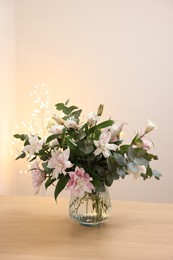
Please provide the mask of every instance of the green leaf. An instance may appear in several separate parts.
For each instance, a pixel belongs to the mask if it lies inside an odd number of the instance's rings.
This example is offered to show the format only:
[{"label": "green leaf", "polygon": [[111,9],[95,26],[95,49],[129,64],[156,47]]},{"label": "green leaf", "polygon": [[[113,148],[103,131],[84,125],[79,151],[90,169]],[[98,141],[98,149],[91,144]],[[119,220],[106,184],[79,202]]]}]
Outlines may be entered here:
[{"label": "green leaf", "polygon": [[76,143],[73,142],[70,138],[71,137],[67,137],[65,138],[67,146],[71,149],[70,150],[76,149],[77,146]]},{"label": "green leaf", "polygon": [[146,175],[149,177],[152,177],[152,169],[149,167],[147,167]]},{"label": "green leaf", "polygon": [[145,165],[143,166],[147,167],[149,163],[148,162],[145,158],[141,157],[135,157],[134,159],[134,163],[138,165]]},{"label": "green leaf", "polygon": [[29,161],[30,162],[34,161],[36,158],[36,156],[32,157]]},{"label": "green leaf", "polygon": [[98,129],[100,129],[111,126],[114,124],[114,120],[108,120],[106,121],[105,121],[95,126],[94,127]]},{"label": "green leaf", "polygon": [[81,140],[83,141],[79,141],[78,146],[79,150],[85,154],[87,155],[88,154],[92,153],[94,150],[93,142],[89,140]]},{"label": "green leaf", "polygon": [[44,168],[44,173],[47,174],[49,174],[50,175],[52,171],[53,170],[47,167],[48,163],[47,162],[43,162],[42,164],[43,170]]},{"label": "green leaf", "polygon": [[153,154],[146,153],[146,155],[144,157],[149,161],[151,161],[153,159],[154,160],[158,160],[158,156],[157,155],[153,155]]},{"label": "green leaf", "polygon": [[74,110],[78,108],[79,107],[74,106],[66,107],[68,106],[64,105],[64,103],[59,103],[55,105],[56,109],[60,111],[63,111],[64,114],[68,115]]},{"label": "green leaf", "polygon": [[17,160],[21,158],[23,158],[27,155],[25,154],[27,153],[23,152],[14,160]]},{"label": "green leaf", "polygon": [[79,118],[80,115],[82,111],[82,109],[78,109],[80,110],[77,110],[71,113],[70,116],[71,116],[75,118]]},{"label": "green leaf", "polygon": [[45,183],[45,187],[46,189],[55,182],[56,179],[55,178],[49,177]]},{"label": "green leaf", "polygon": [[120,150],[123,154],[127,152],[128,150],[129,145],[121,145],[120,148]]},{"label": "green leaf", "polygon": [[149,178],[149,176],[143,173],[141,173],[141,178],[142,176],[143,180],[145,180]]},{"label": "green leaf", "polygon": [[122,154],[118,153],[115,153],[113,154],[117,162],[120,166],[124,166],[126,164],[126,160]]},{"label": "green leaf", "polygon": [[118,171],[117,170],[117,166],[118,166],[116,161],[114,157],[110,157],[107,159],[107,163],[109,171],[114,172]]},{"label": "green leaf", "polygon": [[18,139],[22,139],[20,140],[25,141],[27,138],[28,140],[28,135],[23,134],[19,135],[21,134],[15,134],[14,137]]},{"label": "green leaf", "polygon": [[46,140],[46,143],[48,143],[52,141],[53,140],[58,138],[58,134],[52,134],[54,135],[50,135]]},{"label": "green leaf", "polygon": [[120,179],[119,178],[119,176],[116,172],[106,171],[105,179],[105,183],[107,186],[111,186],[114,180]]},{"label": "green leaf", "polygon": [[126,174],[125,170],[123,168],[119,167],[117,169],[117,173],[118,173],[120,177],[124,178]]},{"label": "green leaf", "polygon": [[127,155],[130,160],[133,161],[136,155],[135,150],[135,149],[130,146],[129,145]]},{"label": "green leaf", "polygon": [[136,156],[138,157],[142,157],[146,155],[146,150],[142,149],[137,150],[139,149],[137,148]]},{"label": "green leaf", "polygon": [[137,141],[141,143],[141,140],[140,142],[141,139],[140,140],[137,133],[134,138],[132,140],[131,144],[135,144]]},{"label": "green leaf", "polygon": [[55,200],[57,200],[57,198],[61,191],[64,189],[70,178],[70,176],[68,174],[66,175],[61,174],[55,188],[54,195]]},{"label": "green leaf", "polygon": [[127,165],[129,170],[133,172],[138,172],[139,171],[137,165],[133,162],[128,162],[128,164]]}]

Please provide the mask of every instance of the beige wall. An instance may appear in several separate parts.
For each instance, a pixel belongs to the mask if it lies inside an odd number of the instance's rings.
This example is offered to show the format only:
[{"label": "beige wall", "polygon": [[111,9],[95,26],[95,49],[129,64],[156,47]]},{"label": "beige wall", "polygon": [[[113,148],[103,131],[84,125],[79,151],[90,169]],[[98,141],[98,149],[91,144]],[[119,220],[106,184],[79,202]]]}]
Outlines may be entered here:
[{"label": "beige wall", "polygon": [[0,194],[9,194],[13,189],[13,182],[14,170],[12,166],[13,160],[10,155],[11,143],[11,132],[15,124],[15,7],[15,0],[0,0],[0,92],[0,109],[1,107],[0,116],[0,164]]},{"label": "beige wall", "polygon": [[[115,119],[128,122],[126,129],[129,138],[133,136],[135,130],[144,127],[148,118],[158,124],[158,129],[151,136],[156,146],[154,153],[159,155],[159,159],[154,166],[164,174],[160,181],[153,180],[147,181],[135,181],[131,178],[117,182],[111,187],[111,194],[114,199],[173,202],[172,148],[173,144],[172,136],[173,130],[172,116],[173,80],[172,74],[173,62],[173,34],[173,1],[165,0],[142,0],[126,0],[122,1],[114,0],[16,0],[16,53],[17,75],[17,110],[18,122],[29,119],[31,112],[31,102],[29,95],[34,85],[44,83],[50,91],[52,108],[55,103],[63,101],[70,97],[72,103],[82,107],[86,112],[96,109],[101,102],[105,104],[105,117],[111,116]],[[18,176],[15,183],[18,194],[33,194],[28,176]],[[17,172],[20,165],[16,165]]]}]

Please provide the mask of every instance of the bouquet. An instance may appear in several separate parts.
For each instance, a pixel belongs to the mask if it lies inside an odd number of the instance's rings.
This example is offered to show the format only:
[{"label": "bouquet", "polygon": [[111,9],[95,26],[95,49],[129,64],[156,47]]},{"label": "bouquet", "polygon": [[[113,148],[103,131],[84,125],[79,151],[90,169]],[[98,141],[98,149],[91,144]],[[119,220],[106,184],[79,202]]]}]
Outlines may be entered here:
[{"label": "bouquet", "polygon": [[109,187],[117,180],[121,178],[123,179],[130,175],[134,175],[135,178],[141,177],[145,180],[153,177],[159,180],[161,175],[159,171],[151,168],[151,160],[157,160],[158,156],[151,153],[150,151],[154,146],[152,141],[147,135],[156,128],[155,124],[149,120],[144,130],[137,131],[132,139],[129,143],[124,143],[123,136],[123,130],[125,126],[125,122],[120,124],[112,119],[100,122],[103,111],[103,104],[99,106],[97,112],[91,112],[87,114],[84,122],[80,119],[82,110],[73,105],[69,105],[69,99],[64,103],[59,103],[55,105],[57,112],[50,119],[47,128],[48,135],[43,137],[38,134],[15,134],[14,137],[19,139],[23,142],[23,146],[16,160],[25,158],[30,162],[31,166],[30,170],[31,172],[35,193],[39,192],[40,187],[44,182],[46,190],[50,185],[54,185],[54,195],[55,200],[63,189],[69,190],[74,194],[85,194],[85,192],[91,193],[104,184]]}]

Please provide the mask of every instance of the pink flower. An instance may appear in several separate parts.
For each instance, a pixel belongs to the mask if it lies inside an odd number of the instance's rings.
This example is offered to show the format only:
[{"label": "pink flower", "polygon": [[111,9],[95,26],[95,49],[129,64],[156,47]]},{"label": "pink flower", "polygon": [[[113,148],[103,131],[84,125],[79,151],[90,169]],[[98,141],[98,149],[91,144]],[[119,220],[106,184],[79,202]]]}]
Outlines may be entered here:
[{"label": "pink flower", "polygon": [[152,147],[153,149],[153,143],[152,142],[148,137],[144,136],[140,138],[142,142],[135,142],[135,145],[140,148],[145,148],[143,149],[150,150]]},{"label": "pink flower", "polygon": [[94,140],[94,145],[95,145],[97,149],[94,152],[94,153],[96,156],[100,154],[101,152],[105,158],[107,158],[111,155],[110,150],[116,151],[115,150],[117,149],[117,145],[113,144],[111,144],[109,143],[111,138],[111,132],[107,130],[108,131],[103,131],[100,136],[98,141]]},{"label": "pink flower", "polygon": [[153,148],[153,144],[151,140],[145,136],[141,138],[143,144],[143,148],[144,148],[148,150],[151,150],[149,149]]},{"label": "pink flower", "polygon": [[86,173],[84,169],[77,166],[76,167],[74,172],[69,172],[70,178],[70,179],[67,184],[67,189],[72,191],[72,193],[74,193],[82,195],[86,192],[88,192],[90,193],[95,189],[93,184],[91,183],[92,179],[89,175],[90,174]]},{"label": "pink flower", "polygon": [[58,178],[58,176],[60,173],[64,173],[62,174],[66,175],[66,169],[72,167],[73,165],[69,160],[70,150],[68,147],[66,150],[62,151],[58,150],[54,151],[51,152],[51,157],[48,163],[48,168],[53,168],[53,176],[54,178]]},{"label": "pink flower", "polygon": [[35,194],[38,194],[39,192],[40,187],[43,182],[44,182],[46,178],[46,174],[40,169],[37,161],[34,161],[34,164],[33,162],[31,170],[32,174],[32,182],[35,192]]}]

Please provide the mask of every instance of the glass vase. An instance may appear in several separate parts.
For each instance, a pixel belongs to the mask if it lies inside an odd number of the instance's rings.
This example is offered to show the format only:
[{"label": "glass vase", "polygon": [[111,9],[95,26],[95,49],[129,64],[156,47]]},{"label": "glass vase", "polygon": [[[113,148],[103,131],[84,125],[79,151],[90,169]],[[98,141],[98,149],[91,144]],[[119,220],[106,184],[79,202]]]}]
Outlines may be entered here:
[{"label": "glass vase", "polygon": [[80,195],[76,195],[72,193],[71,196],[69,206],[69,214],[72,219],[79,222],[82,225],[92,226],[96,226],[104,222],[110,217],[111,209],[111,202],[109,192],[107,187],[103,185],[102,187],[98,187],[91,193],[85,192],[82,196]]}]

